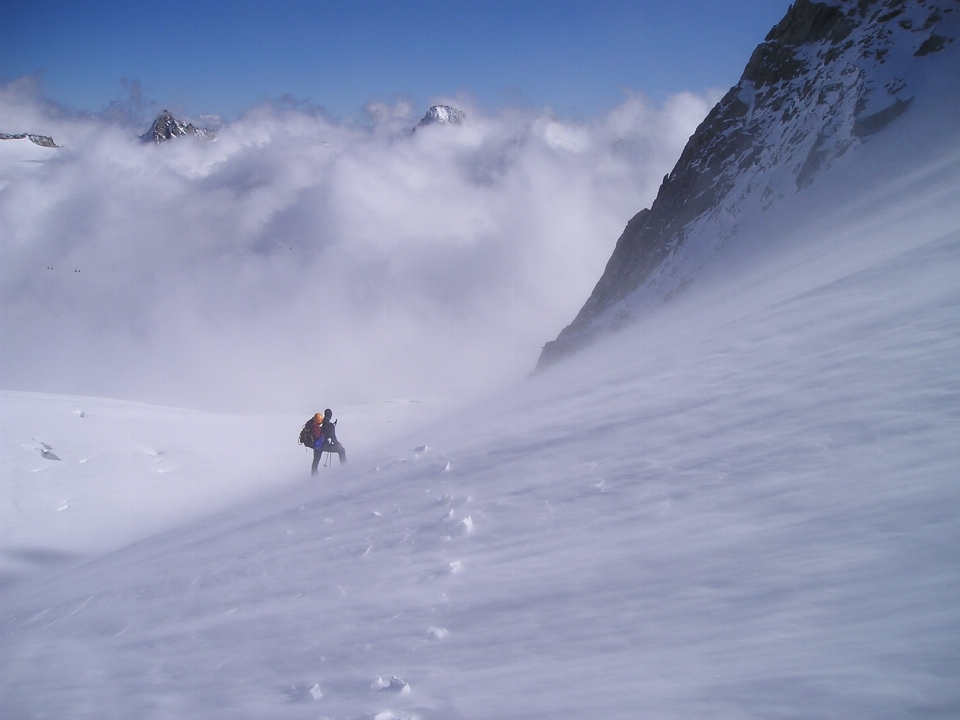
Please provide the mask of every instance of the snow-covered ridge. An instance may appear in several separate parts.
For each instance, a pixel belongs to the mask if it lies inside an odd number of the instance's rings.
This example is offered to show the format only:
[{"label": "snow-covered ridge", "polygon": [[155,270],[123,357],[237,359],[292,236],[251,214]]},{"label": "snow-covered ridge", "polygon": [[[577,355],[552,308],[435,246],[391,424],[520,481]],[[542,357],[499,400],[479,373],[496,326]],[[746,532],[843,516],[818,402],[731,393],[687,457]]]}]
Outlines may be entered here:
[{"label": "snow-covered ridge", "polygon": [[739,82],[723,97],[690,139],[673,171],[665,177],[655,202],[629,221],[597,286],[573,322],[544,348],[538,368],[582,347],[604,329],[617,328],[630,321],[643,303],[668,299],[692,283],[703,261],[735,235],[737,223],[811,184],[840,157],[908,112],[923,84],[923,75],[936,71],[956,74],[956,53],[950,49],[957,35],[957,2],[940,0],[820,3],[798,0],[752,55]]},{"label": "snow-covered ridge", "polygon": [[11,140],[28,139],[33,143],[42,147],[55,148],[59,147],[55,142],[52,137],[43,135],[24,133],[18,133],[14,134],[6,133],[0,133],[0,140]]}]

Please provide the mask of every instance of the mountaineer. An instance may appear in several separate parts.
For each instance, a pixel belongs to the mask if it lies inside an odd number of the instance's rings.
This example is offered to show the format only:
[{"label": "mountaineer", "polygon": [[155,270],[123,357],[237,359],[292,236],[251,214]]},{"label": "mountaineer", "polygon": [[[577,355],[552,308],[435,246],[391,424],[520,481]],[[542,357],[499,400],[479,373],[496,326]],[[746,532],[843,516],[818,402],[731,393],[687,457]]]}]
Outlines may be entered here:
[{"label": "mountaineer", "polygon": [[338,441],[336,437],[336,421],[331,421],[332,415],[332,410],[328,408],[323,414],[317,413],[304,425],[301,431],[299,442],[305,446],[314,450],[314,456],[311,471],[312,476],[317,474],[320,461],[323,452],[331,453],[336,452],[339,457],[341,466],[346,463],[346,455],[345,448]]}]

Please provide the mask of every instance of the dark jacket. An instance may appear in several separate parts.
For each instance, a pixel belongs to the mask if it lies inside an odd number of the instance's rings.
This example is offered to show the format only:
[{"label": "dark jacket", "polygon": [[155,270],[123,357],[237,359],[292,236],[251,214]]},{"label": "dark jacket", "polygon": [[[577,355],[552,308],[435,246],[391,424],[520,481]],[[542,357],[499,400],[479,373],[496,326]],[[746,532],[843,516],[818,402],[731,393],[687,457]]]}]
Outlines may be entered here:
[{"label": "dark jacket", "polygon": [[324,444],[338,444],[336,436],[335,423],[325,418],[322,424],[322,431],[324,438]]}]

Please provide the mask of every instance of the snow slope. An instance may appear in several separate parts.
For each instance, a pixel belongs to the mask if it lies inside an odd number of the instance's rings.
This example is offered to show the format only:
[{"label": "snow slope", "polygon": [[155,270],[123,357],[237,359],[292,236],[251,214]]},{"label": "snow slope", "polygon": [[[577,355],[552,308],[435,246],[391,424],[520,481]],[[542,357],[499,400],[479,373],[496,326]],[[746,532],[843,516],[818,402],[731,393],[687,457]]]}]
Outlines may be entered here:
[{"label": "snow slope", "polygon": [[3,595],[0,700],[7,718],[473,718],[954,718],[960,715],[960,451],[960,149],[953,104],[947,103],[865,145],[855,164],[843,157],[821,182],[741,227],[738,249],[673,302],[506,394],[392,445],[379,461],[351,463],[330,482],[302,482],[272,498],[222,511],[72,569],[16,584]]},{"label": "snow slope", "polygon": [[[114,400],[0,390],[0,583],[12,583],[37,571],[65,566],[124,546],[215,511],[295,482],[309,472],[312,454],[296,444],[300,428],[309,415],[324,408],[305,409],[302,415],[230,415],[171,408]],[[429,419],[446,406],[440,400],[379,402],[337,408],[343,444],[359,459],[406,426]]]},{"label": "snow slope", "polygon": [[0,166],[3,170],[3,176],[0,180],[0,190],[4,189],[9,183],[26,174],[36,171],[39,165],[55,157],[58,152],[58,148],[52,148],[39,145],[25,137],[12,139],[0,139]]}]

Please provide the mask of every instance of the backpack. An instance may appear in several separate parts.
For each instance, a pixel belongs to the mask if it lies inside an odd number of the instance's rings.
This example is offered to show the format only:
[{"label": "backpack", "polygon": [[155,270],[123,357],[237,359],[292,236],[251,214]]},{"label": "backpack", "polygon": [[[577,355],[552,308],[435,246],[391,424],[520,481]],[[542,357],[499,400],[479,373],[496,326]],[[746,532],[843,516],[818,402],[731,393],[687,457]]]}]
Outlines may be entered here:
[{"label": "backpack", "polygon": [[309,449],[313,449],[315,439],[311,429],[311,426],[313,422],[313,418],[312,418],[306,422],[300,433],[298,443]]}]

